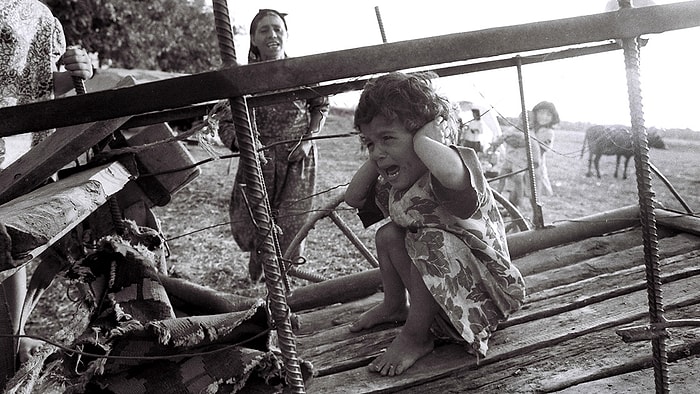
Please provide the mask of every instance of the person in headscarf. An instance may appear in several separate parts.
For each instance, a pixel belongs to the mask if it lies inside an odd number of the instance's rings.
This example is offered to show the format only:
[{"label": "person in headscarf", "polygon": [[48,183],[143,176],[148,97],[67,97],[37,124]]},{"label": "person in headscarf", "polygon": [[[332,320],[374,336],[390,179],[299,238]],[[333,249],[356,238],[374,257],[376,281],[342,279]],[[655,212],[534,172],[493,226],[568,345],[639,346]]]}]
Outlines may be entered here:
[{"label": "person in headscarf", "polygon": [[[294,142],[275,145],[264,151],[266,159],[262,170],[274,221],[281,231],[278,235],[280,250],[283,255],[296,234],[305,222],[313,206],[316,181],[317,160],[317,150],[315,142],[303,139],[320,133],[329,111],[329,99],[324,96],[305,100],[296,100],[255,108],[251,112],[251,123],[261,144],[266,147],[283,140],[290,140]],[[287,57],[286,46],[288,36],[286,14],[270,9],[263,9],[256,14],[250,25],[250,48],[248,56],[249,63],[279,60]],[[231,227],[234,238],[241,249],[250,252],[249,263],[249,276],[254,281],[258,281],[262,274],[262,264],[256,252],[256,233],[251,220],[242,185],[246,183],[245,175],[239,167],[235,179],[230,206]],[[294,258],[303,254],[304,242],[290,255]]]}]

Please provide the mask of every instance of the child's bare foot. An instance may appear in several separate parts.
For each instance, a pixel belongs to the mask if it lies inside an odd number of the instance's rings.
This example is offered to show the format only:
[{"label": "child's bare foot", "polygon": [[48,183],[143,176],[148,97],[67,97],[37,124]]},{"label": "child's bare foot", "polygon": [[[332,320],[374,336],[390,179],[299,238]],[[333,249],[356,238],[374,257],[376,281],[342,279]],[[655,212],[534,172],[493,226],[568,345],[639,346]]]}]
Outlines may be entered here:
[{"label": "child's bare foot", "polygon": [[400,375],[413,365],[416,361],[431,352],[434,347],[434,341],[432,337],[422,338],[415,338],[406,333],[403,329],[384,354],[380,355],[368,365],[370,371],[379,373],[384,376],[391,376]]},{"label": "child's bare foot", "polygon": [[18,356],[20,364],[24,363],[30,359],[44,342],[39,340],[27,337],[19,337],[19,343]]},{"label": "child's bare foot", "polygon": [[358,332],[362,330],[367,329],[379,324],[386,323],[397,323],[404,322],[408,315],[408,306],[404,305],[398,308],[391,308],[386,306],[385,302],[382,302],[361,315],[359,319],[349,327],[351,332]]}]

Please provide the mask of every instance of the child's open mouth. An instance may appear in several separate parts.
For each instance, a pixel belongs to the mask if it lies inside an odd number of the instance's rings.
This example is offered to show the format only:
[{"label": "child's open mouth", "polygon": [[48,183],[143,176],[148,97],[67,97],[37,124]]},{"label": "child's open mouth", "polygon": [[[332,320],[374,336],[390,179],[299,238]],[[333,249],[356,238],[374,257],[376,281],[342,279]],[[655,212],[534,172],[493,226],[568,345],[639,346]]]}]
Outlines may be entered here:
[{"label": "child's open mouth", "polygon": [[398,177],[400,170],[399,166],[392,165],[392,166],[386,168],[384,171],[386,175],[387,181],[390,181]]}]

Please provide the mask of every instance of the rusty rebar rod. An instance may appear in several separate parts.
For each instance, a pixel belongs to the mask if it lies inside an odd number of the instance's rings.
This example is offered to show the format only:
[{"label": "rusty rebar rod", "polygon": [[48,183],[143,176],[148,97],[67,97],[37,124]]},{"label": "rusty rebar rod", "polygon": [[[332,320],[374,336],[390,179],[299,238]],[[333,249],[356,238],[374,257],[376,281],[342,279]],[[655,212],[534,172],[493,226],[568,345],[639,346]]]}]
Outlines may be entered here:
[{"label": "rusty rebar rod", "polygon": [[382,19],[381,14],[379,8],[379,6],[375,6],[375,12],[383,43],[388,43]]},{"label": "rusty rebar rod", "polygon": [[[229,98],[239,148],[241,153],[239,165],[245,173],[247,197],[250,202],[256,224],[257,250],[250,253],[258,253],[263,266],[271,313],[278,335],[278,344],[282,354],[286,373],[285,378],[291,392],[296,393],[305,393],[304,384],[299,361],[296,354],[296,340],[291,328],[290,316],[291,312],[287,304],[281,269],[279,263],[279,247],[275,239],[275,225],[271,217],[268,198],[265,187],[259,160],[248,114],[246,101],[244,97]],[[224,67],[232,67],[237,65],[232,29],[226,0],[213,0],[213,6],[218,43]]]},{"label": "rusty rebar rod", "polygon": [[[651,178],[648,141],[644,122],[640,75],[640,55],[638,37],[622,39],[623,46],[631,121],[634,154],[642,231],[649,311],[649,318],[652,326],[665,322],[662,296],[658,243],[658,238],[654,208],[654,193],[651,186]],[[661,335],[656,336],[651,340],[652,346],[656,393],[669,393],[668,370],[668,356],[666,346],[665,328],[661,327]],[[631,8],[631,0],[617,0],[620,8]]]},{"label": "rusty rebar rod", "polygon": [[[536,179],[532,149],[532,139],[530,135],[530,131],[528,115],[528,111],[526,106],[523,79],[522,70],[522,59],[516,56],[516,67],[518,74],[518,82],[521,100],[521,119],[525,140],[526,153],[528,166],[528,176],[531,192],[530,199],[533,211],[533,221],[536,228],[540,229],[544,227],[544,222],[542,208],[537,191],[536,183]],[[536,141],[533,143],[540,143]]]}]

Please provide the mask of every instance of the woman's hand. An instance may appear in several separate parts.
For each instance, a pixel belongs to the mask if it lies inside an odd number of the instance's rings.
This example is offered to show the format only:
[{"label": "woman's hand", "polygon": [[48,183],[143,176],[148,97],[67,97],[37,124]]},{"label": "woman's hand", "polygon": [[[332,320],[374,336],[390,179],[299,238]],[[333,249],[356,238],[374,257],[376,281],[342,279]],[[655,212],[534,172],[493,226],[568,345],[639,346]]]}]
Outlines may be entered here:
[{"label": "woman's hand", "polygon": [[307,141],[301,141],[297,143],[288,156],[288,162],[292,163],[293,162],[297,162],[304,159],[308,157],[312,148],[312,141],[305,140]]},{"label": "woman's hand", "polygon": [[78,77],[86,80],[92,78],[94,72],[90,58],[86,51],[80,48],[74,47],[69,47],[60,59],[60,61],[64,66],[67,72],[73,77]]},{"label": "woman's hand", "polygon": [[75,47],[69,47],[59,60],[65,67],[65,71],[54,72],[54,94],[59,97],[75,88],[73,78],[80,78],[84,80],[92,78],[94,71],[89,56],[85,50]]}]

